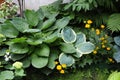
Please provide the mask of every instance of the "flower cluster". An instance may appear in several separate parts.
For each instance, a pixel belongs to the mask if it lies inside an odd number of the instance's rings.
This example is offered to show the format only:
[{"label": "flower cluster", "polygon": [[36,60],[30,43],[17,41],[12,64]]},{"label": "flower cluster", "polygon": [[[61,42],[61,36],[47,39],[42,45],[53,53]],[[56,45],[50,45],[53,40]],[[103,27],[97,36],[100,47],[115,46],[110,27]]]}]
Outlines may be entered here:
[{"label": "flower cluster", "polygon": [[56,67],[57,70],[62,74],[66,73],[65,72],[66,67],[67,69],[67,65],[65,64],[59,64],[59,62],[55,61]]}]

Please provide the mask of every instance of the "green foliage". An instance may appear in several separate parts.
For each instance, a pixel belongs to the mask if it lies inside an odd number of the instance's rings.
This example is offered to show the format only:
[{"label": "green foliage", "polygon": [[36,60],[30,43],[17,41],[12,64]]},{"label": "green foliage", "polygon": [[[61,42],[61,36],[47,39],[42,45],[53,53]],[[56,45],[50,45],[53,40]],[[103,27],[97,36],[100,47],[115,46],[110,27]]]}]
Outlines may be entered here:
[{"label": "green foliage", "polygon": [[120,14],[119,13],[115,13],[113,14],[109,17],[107,25],[109,27],[107,28],[113,31],[120,31]]},{"label": "green foliage", "polygon": [[112,72],[109,76],[107,80],[119,80],[120,78],[120,72],[114,71],[116,72]]}]

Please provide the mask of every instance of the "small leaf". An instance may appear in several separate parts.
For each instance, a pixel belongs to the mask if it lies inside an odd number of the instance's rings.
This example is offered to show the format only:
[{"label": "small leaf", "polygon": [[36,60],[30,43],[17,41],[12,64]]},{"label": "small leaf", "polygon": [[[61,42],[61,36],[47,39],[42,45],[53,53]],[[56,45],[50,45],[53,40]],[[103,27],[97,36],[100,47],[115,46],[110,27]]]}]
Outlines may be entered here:
[{"label": "small leaf", "polygon": [[26,10],[25,12],[25,16],[27,20],[28,23],[32,26],[36,26],[37,25],[39,21],[38,14],[34,11],[30,10]]},{"label": "small leaf", "polygon": [[78,58],[82,57],[83,54],[78,52],[77,52],[72,55]]},{"label": "small leaf", "polygon": [[14,61],[19,60],[25,57],[25,55],[21,54],[23,55],[19,54],[11,54],[11,59]]},{"label": "small leaf", "polygon": [[76,50],[73,44],[69,43],[61,43],[60,50],[61,48],[61,52],[62,51],[65,53],[75,53],[76,51]]},{"label": "small leaf", "polygon": [[33,33],[40,32],[40,30],[38,29],[29,29],[22,31],[25,33]]},{"label": "small leaf", "polygon": [[75,34],[74,30],[70,29],[72,28],[67,27],[65,28],[61,31],[62,38],[64,41],[64,42],[68,43],[72,43],[76,41],[76,32]]},{"label": "small leaf", "polygon": [[70,55],[69,55],[62,53],[61,53],[59,57],[59,60],[60,64],[66,64],[68,66],[73,66],[71,65],[75,63],[75,62],[74,58]]},{"label": "small leaf", "polygon": [[29,50],[29,49],[28,45],[24,43],[25,44],[16,43],[15,44],[11,44],[9,47],[10,51],[14,53],[15,54],[24,54],[28,52]]},{"label": "small leaf", "polygon": [[83,43],[82,43],[78,45],[76,50],[80,53],[84,54],[88,54],[92,52],[93,51],[95,47],[94,44],[93,44],[89,42],[85,42]]},{"label": "small leaf", "polygon": [[48,58],[40,57],[39,57],[36,55],[32,55],[32,65],[36,68],[41,68],[45,67],[48,63]]},{"label": "small leaf", "polygon": [[120,36],[116,36],[115,38],[114,36],[114,40],[117,45],[120,46]]},{"label": "small leaf", "polygon": [[29,29],[29,25],[28,24],[24,19],[20,18],[14,18],[11,22],[18,31],[23,32],[25,30]]},{"label": "small leaf", "polygon": [[16,70],[15,71],[15,76],[22,76],[20,77],[25,76],[24,71],[23,69],[18,69]]}]

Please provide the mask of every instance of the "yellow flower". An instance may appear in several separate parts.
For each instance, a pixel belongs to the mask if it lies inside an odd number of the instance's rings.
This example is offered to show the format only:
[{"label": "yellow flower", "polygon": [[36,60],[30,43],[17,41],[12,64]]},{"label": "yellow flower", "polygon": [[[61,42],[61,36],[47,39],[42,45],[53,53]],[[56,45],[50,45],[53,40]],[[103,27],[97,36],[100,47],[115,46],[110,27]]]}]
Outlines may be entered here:
[{"label": "yellow flower", "polygon": [[93,23],[92,20],[88,20],[87,22],[88,24],[92,24]]},{"label": "yellow flower", "polygon": [[59,62],[57,61],[55,61],[56,66]]},{"label": "yellow flower", "polygon": [[65,68],[68,66],[65,64],[61,64],[62,67]]},{"label": "yellow flower", "polygon": [[109,62],[114,63],[114,60],[112,58],[108,58]]},{"label": "yellow flower", "polygon": [[99,39],[101,40],[105,40],[105,38],[103,37],[101,38]]},{"label": "yellow flower", "polygon": [[97,54],[97,51],[95,50],[94,49],[93,54]]},{"label": "yellow flower", "polygon": [[107,40],[102,41],[105,43],[107,43]]},{"label": "yellow flower", "polygon": [[107,47],[106,50],[108,50],[108,51],[112,49],[109,47]]},{"label": "yellow flower", "polygon": [[105,48],[107,46],[103,45],[102,44],[102,48]]},{"label": "yellow flower", "polygon": [[62,66],[61,65],[57,65],[56,69],[59,70],[63,69],[62,68]]},{"label": "yellow flower", "polygon": [[103,29],[106,27],[103,25],[99,26]]},{"label": "yellow flower", "polygon": [[86,24],[85,27],[86,28],[90,28],[90,24]]},{"label": "yellow flower", "polygon": [[63,74],[66,72],[64,70],[60,70],[60,73]]},{"label": "yellow flower", "polygon": [[100,34],[100,30],[98,29],[96,29],[96,34],[99,35]]}]

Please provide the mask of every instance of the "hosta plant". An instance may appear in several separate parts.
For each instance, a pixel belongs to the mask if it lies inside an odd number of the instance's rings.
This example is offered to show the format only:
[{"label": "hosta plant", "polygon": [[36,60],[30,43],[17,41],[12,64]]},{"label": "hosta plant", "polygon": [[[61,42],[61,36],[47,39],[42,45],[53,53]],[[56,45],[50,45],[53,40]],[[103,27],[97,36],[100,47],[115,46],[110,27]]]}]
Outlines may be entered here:
[{"label": "hosta plant", "polygon": [[[9,73],[13,73],[10,75],[12,76],[12,74],[16,74],[15,76],[25,76],[24,71],[24,69],[27,69],[31,67],[31,66],[35,68],[40,70],[42,72],[47,74],[49,73],[48,71],[46,72],[42,71],[43,67],[45,69],[53,70],[55,67],[56,66],[55,63],[56,60],[60,62],[61,65],[65,64],[68,67],[73,66],[71,65],[75,64],[77,58],[80,58],[82,55],[91,53],[94,49],[95,48],[94,44],[89,41],[86,41],[86,37],[85,34],[80,31],[79,32],[75,32],[73,28],[66,26],[68,25],[71,18],[67,16],[58,18],[57,17],[59,13],[58,11],[50,12],[46,10],[47,8],[45,7],[43,7],[38,10],[39,11],[26,10],[24,15],[26,16],[24,18],[18,17],[13,18],[9,20],[7,20],[3,23],[0,24],[0,49],[1,47],[0,53],[1,65],[2,67],[0,75],[2,76],[2,74],[6,72],[6,70],[9,70],[8,74]],[[13,79],[15,77],[10,77],[9,79]],[[60,72],[63,73],[63,71]],[[4,71],[5,69],[5,72],[2,71]]]}]

